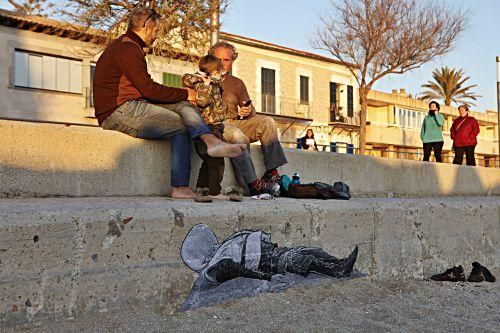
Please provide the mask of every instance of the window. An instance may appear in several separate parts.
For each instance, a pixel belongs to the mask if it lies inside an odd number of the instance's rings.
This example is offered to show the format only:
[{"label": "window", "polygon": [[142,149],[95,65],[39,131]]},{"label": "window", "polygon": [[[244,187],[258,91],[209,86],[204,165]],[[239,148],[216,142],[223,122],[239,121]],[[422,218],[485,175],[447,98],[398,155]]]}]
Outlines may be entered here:
[{"label": "window", "polygon": [[353,87],[349,85],[347,87],[347,116],[349,117],[353,117],[354,115],[354,110],[353,91]]},{"label": "window", "polygon": [[398,109],[398,125],[402,127],[404,126],[404,110],[400,109]]},{"label": "window", "polygon": [[338,95],[337,89],[338,85],[334,82],[330,82],[330,122],[332,122],[336,121],[336,117],[338,112],[337,103],[337,93]]},{"label": "window", "polygon": [[275,70],[265,68],[261,68],[261,76],[262,108],[262,112],[271,113],[276,113],[275,96]]},{"label": "window", "polygon": [[82,93],[82,63],[81,61],[51,56],[16,50],[14,62],[15,69],[14,82],[15,86],[20,87],[49,90],[54,91],[66,92],[80,94]]},{"label": "window", "polygon": [[163,85],[170,87],[175,87],[180,88],[181,86],[181,76],[176,74],[168,73],[164,72],[163,75]]},{"label": "window", "polygon": [[300,75],[300,103],[303,104],[308,104],[309,102],[309,77]]}]

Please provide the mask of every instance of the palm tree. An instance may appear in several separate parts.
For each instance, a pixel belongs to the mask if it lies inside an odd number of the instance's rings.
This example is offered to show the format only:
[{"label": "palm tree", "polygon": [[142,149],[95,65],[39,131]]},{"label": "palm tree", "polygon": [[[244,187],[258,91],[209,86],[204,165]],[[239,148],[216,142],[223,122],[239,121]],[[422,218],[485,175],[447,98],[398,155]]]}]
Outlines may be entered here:
[{"label": "palm tree", "polygon": [[456,70],[446,66],[439,69],[437,69],[432,72],[434,81],[429,81],[425,84],[420,86],[427,89],[420,94],[420,99],[426,100],[437,99],[443,100],[445,105],[450,106],[452,102],[459,104],[476,105],[469,100],[477,100],[477,98],[482,96],[471,91],[471,89],[478,85],[473,85],[465,86],[465,82],[471,78],[466,76],[465,77],[462,69]]}]

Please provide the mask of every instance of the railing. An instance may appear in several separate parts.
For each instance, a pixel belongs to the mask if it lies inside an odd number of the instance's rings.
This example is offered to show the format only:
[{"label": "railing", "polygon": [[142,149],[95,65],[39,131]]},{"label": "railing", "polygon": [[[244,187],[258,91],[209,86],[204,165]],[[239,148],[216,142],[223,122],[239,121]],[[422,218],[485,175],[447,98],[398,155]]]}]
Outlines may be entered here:
[{"label": "railing", "polygon": [[[387,158],[423,161],[423,153],[419,152],[388,150],[381,148],[365,148],[365,155]],[[319,151],[324,151],[336,153],[353,154],[359,155],[359,147],[354,147],[352,144],[343,142],[336,142],[328,145],[322,144],[317,144]],[[476,165],[481,166],[495,168],[500,168],[500,156],[490,157],[476,156]],[[299,142],[287,141],[281,141],[283,146],[289,148],[300,148]],[[442,154],[443,163],[453,164],[454,154]],[[430,160],[434,162],[434,157],[432,154]],[[464,166],[465,164],[465,156],[464,158]]]},{"label": "railing", "polygon": [[85,102],[86,108],[92,108],[94,107],[93,96],[93,90],[89,87],[85,87]]},{"label": "railing", "polygon": [[304,118],[310,118],[312,115],[312,111],[314,106],[312,101],[305,102],[298,99],[291,98],[258,93],[252,93],[250,94],[253,99],[253,104],[257,111],[260,112],[272,114],[277,114],[285,116]]}]

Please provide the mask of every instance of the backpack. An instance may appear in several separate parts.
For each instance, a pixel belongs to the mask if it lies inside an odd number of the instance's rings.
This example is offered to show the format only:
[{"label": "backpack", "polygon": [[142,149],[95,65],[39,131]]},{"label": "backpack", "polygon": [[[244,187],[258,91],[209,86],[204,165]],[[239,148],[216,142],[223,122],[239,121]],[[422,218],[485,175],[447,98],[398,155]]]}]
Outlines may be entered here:
[{"label": "backpack", "polygon": [[351,197],[350,192],[349,186],[342,182],[336,182],[333,186],[326,183],[320,182],[314,182],[316,183],[302,184],[290,184],[288,190],[288,196],[294,198],[300,198],[323,199],[323,200],[330,199],[338,199],[347,200]]}]

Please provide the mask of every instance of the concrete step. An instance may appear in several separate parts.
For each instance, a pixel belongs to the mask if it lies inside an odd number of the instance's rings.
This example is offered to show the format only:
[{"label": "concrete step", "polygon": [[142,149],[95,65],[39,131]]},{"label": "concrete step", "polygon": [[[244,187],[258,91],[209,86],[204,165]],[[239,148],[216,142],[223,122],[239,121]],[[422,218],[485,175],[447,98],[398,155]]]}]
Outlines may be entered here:
[{"label": "concrete step", "polygon": [[[182,262],[179,256],[179,249],[185,235],[192,226],[202,222],[209,225],[221,240],[240,229],[260,229],[272,233],[273,240],[283,246],[318,246],[337,256],[346,256],[357,243],[360,248],[358,268],[376,278],[387,279],[425,278],[450,266],[461,264],[468,268],[475,259],[491,268],[500,267],[500,197],[396,199],[363,198],[346,201],[295,200],[282,198],[274,201],[259,201],[248,199],[241,203],[223,201],[206,204],[164,198],[124,197],[95,197],[87,198],[0,199],[0,322],[8,323],[46,317],[70,316],[91,310],[103,311],[139,303],[146,306],[165,305],[174,306],[182,301],[196,276]],[[109,236],[119,234],[114,222],[130,219],[120,236],[112,240]]]},{"label": "concrete step", "polygon": [[[170,187],[170,147],[168,142],[135,139],[114,131],[105,131],[100,128],[33,123],[0,120],[0,197],[48,197],[69,196],[74,197],[97,196],[155,196],[168,194]],[[285,149],[289,163],[280,170],[286,174],[300,173],[303,182],[320,181],[331,183],[341,180],[349,184],[355,197],[387,196],[403,197],[456,196],[479,196],[500,195],[500,169],[461,166],[331,153],[327,152],[311,152],[292,149]],[[260,147],[253,145],[251,151],[258,175],[263,174],[264,169]],[[236,185],[230,164],[227,159],[223,186]],[[191,178],[194,185],[201,160],[193,153]]]}]

